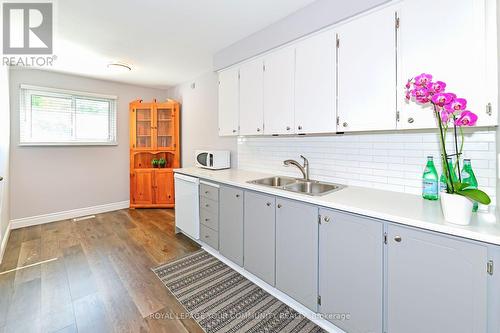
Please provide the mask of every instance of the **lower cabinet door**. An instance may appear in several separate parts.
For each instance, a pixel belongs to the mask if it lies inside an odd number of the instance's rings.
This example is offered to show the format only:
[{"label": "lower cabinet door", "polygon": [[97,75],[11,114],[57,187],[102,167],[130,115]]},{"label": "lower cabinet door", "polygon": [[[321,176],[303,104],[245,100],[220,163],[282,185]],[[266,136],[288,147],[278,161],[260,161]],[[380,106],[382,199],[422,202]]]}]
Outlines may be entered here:
[{"label": "lower cabinet door", "polygon": [[246,191],[244,201],[245,205],[244,220],[244,268],[271,285],[275,286],[275,197],[267,195]]},{"label": "lower cabinet door", "polygon": [[161,170],[163,169],[159,169],[154,171],[154,177],[155,201],[156,204],[174,204],[174,194],[173,175],[173,171],[170,169]]},{"label": "lower cabinet door", "polygon": [[276,201],[276,287],[313,311],[317,312],[318,294],[318,208],[308,204],[301,203],[296,201],[277,198]]},{"label": "lower cabinet door", "polygon": [[383,332],[383,223],[363,217],[331,210],[320,209],[321,223],[319,229],[319,292],[321,299],[320,312],[335,325],[347,332],[354,333],[364,333],[368,332],[379,333]]},{"label": "lower cabinet door", "polygon": [[226,186],[221,186],[219,190],[219,250],[221,254],[235,263],[243,267],[243,190]]},{"label": "lower cabinet door", "polygon": [[139,205],[153,204],[153,172],[150,170],[135,170],[133,180],[133,203]]},{"label": "lower cabinet door", "polygon": [[484,246],[408,228],[389,225],[388,231],[388,314],[388,324],[387,331],[391,333],[442,333],[446,332],[461,333],[483,333],[487,331],[487,248]]}]

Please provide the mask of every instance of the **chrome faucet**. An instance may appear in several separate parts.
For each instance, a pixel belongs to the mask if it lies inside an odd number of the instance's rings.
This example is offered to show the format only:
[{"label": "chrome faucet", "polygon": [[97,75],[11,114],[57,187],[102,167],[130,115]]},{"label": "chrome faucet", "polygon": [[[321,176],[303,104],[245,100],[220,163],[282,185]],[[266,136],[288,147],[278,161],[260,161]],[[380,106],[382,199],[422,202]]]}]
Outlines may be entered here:
[{"label": "chrome faucet", "polygon": [[288,159],[283,162],[284,166],[294,165],[295,166],[300,170],[303,175],[303,180],[308,181],[309,181],[309,162],[307,158],[302,155],[299,156],[304,160],[304,164],[303,166],[298,162],[296,160]]}]

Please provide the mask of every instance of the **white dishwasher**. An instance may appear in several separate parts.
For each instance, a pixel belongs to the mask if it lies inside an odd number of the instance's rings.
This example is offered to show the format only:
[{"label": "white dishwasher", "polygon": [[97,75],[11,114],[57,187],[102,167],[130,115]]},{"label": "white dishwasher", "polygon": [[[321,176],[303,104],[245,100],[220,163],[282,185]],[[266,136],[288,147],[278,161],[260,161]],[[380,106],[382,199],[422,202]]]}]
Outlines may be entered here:
[{"label": "white dishwasher", "polygon": [[176,231],[179,231],[194,239],[198,240],[200,232],[199,223],[199,179],[197,178],[175,173],[174,177],[175,185],[175,221]]}]

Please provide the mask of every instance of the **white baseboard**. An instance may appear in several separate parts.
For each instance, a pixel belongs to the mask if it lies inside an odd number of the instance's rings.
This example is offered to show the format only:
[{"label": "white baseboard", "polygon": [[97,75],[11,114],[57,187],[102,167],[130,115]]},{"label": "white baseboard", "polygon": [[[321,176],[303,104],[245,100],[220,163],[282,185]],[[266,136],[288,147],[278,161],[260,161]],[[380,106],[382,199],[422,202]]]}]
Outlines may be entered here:
[{"label": "white baseboard", "polygon": [[16,219],[10,220],[10,228],[13,229],[42,224],[73,218],[118,210],[128,208],[129,206],[129,201],[124,201],[118,202],[95,206],[82,208],[59,212],[46,214],[35,216],[27,217]]},{"label": "white baseboard", "polygon": [[4,234],[0,245],[0,264],[2,263],[4,254],[7,246],[8,241],[10,234],[11,224],[9,223],[8,227],[7,225],[5,236]]},{"label": "white baseboard", "polygon": [[284,293],[273,287],[236,264],[232,262],[223,256],[217,251],[206,245],[202,242],[198,241],[197,242],[202,245],[202,248],[227,265],[261,288],[279,300],[292,308],[328,332],[335,333],[345,333],[345,332],[328,321],[326,319],[322,318],[316,313],[307,308]]}]

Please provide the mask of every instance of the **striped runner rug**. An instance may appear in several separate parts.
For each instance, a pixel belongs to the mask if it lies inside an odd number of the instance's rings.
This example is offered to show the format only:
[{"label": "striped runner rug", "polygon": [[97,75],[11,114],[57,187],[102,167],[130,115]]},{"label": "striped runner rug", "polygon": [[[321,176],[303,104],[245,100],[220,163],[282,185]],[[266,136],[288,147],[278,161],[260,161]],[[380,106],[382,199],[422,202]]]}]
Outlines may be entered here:
[{"label": "striped runner rug", "polygon": [[247,279],[205,251],[201,250],[187,256],[162,265],[153,269],[154,272],[185,308],[191,317],[196,320],[205,332],[210,333],[215,332],[219,333],[250,332],[254,333],[263,332],[308,333],[327,332]]}]

